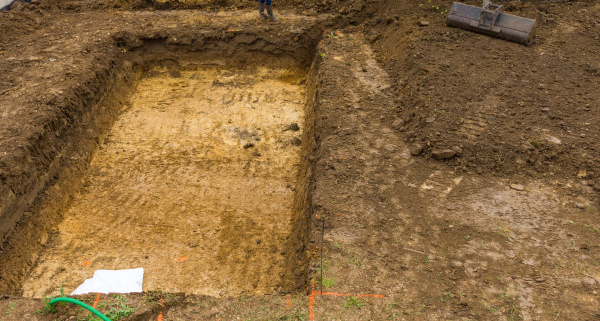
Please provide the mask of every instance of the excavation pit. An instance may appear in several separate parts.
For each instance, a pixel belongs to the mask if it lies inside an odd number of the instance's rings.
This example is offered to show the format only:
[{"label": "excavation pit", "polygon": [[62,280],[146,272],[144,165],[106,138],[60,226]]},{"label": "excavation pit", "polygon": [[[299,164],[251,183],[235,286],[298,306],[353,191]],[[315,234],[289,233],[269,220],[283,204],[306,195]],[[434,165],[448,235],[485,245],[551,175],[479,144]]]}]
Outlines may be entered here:
[{"label": "excavation pit", "polygon": [[306,165],[302,158],[305,138],[306,71],[296,67],[251,66],[241,67],[207,64],[190,64],[173,67],[172,61],[168,64],[155,64],[146,68],[135,84],[118,117],[100,144],[82,178],[78,192],[71,195],[64,209],[63,219],[48,239],[29,275],[22,283],[22,295],[28,297],[41,297],[54,294],[64,280],[64,293],[69,293],[99,269],[116,269],[145,268],[143,290],[218,296],[256,295],[292,290],[304,281],[301,276],[307,258],[303,253],[302,236],[293,235],[306,230]]}]

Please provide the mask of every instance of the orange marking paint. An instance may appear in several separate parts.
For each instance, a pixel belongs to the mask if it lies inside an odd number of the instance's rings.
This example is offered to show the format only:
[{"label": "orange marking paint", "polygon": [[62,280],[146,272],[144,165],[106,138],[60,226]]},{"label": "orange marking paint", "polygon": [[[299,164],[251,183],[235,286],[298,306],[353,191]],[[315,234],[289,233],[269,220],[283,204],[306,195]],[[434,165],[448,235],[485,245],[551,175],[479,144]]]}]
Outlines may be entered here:
[{"label": "orange marking paint", "polygon": [[157,318],[157,321],[162,321],[163,320],[163,316],[162,312],[160,312]]},{"label": "orange marking paint", "polygon": [[385,298],[385,296],[384,295],[374,294],[350,294],[344,293],[326,292],[314,291],[314,284],[315,280],[313,280],[312,283],[312,289],[311,293],[309,297],[309,317],[311,321],[315,321],[314,310],[314,305],[315,295],[321,294],[319,295],[338,296],[342,296],[344,297],[349,296],[364,297],[368,297]]},{"label": "orange marking paint", "polygon": [[183,256],[180,256],[180,258],[179,256],[177,260],[180,262],[184,262],[183,261],[187,260],[187,257]]},{"label": "orange marking paint", "polygon": [[89,261],[86,261],[81,264],[84,266],[88,266],[93,262]]},{"label": "orange marking paint", "polygon": [[101,296],[101,293],[97,293],[97,295],[92,307],[95,308],[97,307],[99,300]]},{"label": "orange marking paint", "polygon": [[287,294],[286,297],[286,305],[288,309],[291,309],[292,308],[291,301],[291,295]]},{"label": "orange marking paint", "polygon": [[313,309],[314,303],[314,297],[315,293],[314,288],[315,279],[313,279],[311,285],[311,293],[309,297],[309,319],[312,321],[314,321],[314,313]]},{"label": "orange marking paint", "polygon": [[313,308],[314,304],[314,299],[315,293],[316,292],[312,291],[310,296],[309,297],[309,317],[311,321],[314,321],[315,319]]}]

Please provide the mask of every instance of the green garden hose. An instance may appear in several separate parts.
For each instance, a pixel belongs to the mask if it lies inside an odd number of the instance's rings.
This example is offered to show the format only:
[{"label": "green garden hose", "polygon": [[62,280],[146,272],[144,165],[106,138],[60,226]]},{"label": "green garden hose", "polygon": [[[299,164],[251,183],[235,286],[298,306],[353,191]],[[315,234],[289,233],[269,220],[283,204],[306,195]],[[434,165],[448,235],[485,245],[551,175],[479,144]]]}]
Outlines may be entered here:
[{"label": "green garden hose", "polygon": [[52,299],[49,303],[51,306],[59,302],[66,302],[75,304],[80,306],[88,310],[97,316],[104,321],[111,321],[110,319],[105,316],[97,310],[85,303],[71,298],[63,297]]}]

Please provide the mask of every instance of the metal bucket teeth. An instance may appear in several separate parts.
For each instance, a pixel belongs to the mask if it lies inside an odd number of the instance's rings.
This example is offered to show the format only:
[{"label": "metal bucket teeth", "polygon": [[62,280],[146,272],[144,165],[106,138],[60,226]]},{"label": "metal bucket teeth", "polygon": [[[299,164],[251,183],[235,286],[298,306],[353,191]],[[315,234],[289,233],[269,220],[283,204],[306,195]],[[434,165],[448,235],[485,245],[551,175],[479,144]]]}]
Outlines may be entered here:
[{"label": "metal bucket teeth", "polygon": [[451,27],[455,27],[493,36],[510,41],[520,43],[526,45],[530,45],[533,39],[535,32],[536,24],[535,20],[508,14],[502,12],[503,7],[500,5],[487,4],[483,7],[479,7],[468,5],[462,3],[454,2],[447,17],[447,25]]}]

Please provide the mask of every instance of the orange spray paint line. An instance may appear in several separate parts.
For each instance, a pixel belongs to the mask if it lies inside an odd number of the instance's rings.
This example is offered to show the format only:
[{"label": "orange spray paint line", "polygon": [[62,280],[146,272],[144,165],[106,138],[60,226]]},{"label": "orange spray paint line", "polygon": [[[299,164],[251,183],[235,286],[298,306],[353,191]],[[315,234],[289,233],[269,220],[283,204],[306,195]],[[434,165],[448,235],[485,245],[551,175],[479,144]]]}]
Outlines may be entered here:
[{"label": "orange spray paint line", "polygon": [[97,293],[97,295],[92,307],[95,308],[97,307],[99,300],[101,296],[101,293]]},{"label": "orange spray paint line", "polygon": [[164,313],[160,312],[157,318],[157,321],[162,321],[163,319],[163,314]]},{"label": "orange spray paint line", "polygon": [[315,293],[314,288],[315,279],[313,279],[311,283],[311,293],[309,297],[309,319],[312,321],[314,321],[315,317],[314,316],[313,305],[314,307],[314,297]]},{"label": "orange spray paint line", "polygon": [[287,294],[286,297],[286,305],[288,310],[292,308],[291,301],[291,295]]},{"label": "orange spray paint line", "polygon": [[314,300],[315,292],[313,291],[311,291],[311,293],[309,297],[309,317],[311,321],[314,321],[315,319],[313,308],[314,304]]}]

